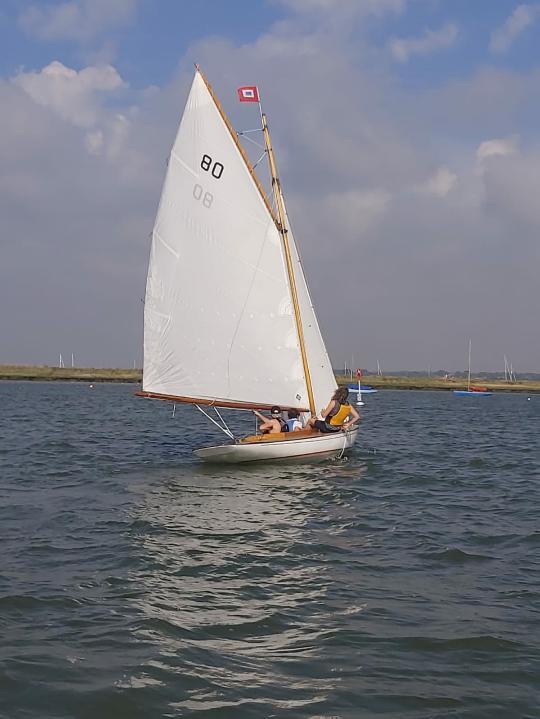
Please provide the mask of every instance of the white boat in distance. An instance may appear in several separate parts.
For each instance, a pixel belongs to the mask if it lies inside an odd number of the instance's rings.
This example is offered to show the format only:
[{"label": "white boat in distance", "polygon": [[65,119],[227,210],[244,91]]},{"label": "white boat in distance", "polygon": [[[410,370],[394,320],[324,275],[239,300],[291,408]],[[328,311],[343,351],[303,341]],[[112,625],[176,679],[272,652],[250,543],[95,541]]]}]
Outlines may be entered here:
[{"label": "white boat in distance", "polygon": [[[214,462],[241,462],[335,455],[354,444],[359,427],[328,434],[312,430],[235,438],[218,409],[268,410],[274,405],[316,416],[327,404],[337,386],[315,313],[286,211],[265,116],[261,109],[261,128],[272,177],[274,211],[235,132],[202,72],[197,68],[171,153],[153,231],[145,298],[143,386],[139,396],[193,404],[230,437],[230,444],[193,450],[201,459]],[[260,102],[257,87],[243,88],[244,100]]]}]

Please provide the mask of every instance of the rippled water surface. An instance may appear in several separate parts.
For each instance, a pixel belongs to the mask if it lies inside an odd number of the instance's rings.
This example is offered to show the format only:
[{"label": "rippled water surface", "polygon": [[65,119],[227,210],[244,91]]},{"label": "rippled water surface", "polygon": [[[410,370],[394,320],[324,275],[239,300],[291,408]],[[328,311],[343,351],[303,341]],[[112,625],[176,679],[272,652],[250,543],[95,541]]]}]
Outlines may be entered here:
[{"label": "rippled water surface", "polygon": [[366,397],[360,441],[346,459],[314,465],[207,468],[193,458],[191,447],[222,441],[193,408],[167,405],[133,397],[134,386],[0,382],[0,717],[131,719],[168,717],[249,718],[461,717],[514,719],[540,717],[539,453],[540,397],[494,395],[490,398],[457,398],[448,393],[382,392]]}]

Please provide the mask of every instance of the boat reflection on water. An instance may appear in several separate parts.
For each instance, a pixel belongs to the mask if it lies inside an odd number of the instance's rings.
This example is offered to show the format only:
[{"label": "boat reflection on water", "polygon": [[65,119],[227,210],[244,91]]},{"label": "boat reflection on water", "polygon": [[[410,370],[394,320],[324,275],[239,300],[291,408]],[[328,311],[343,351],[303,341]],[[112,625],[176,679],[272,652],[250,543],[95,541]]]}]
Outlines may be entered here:
[{"label": "boat reflection on water", "polygon": [[366,468],[343,460],[317,465],[253,465],[229,470],[202,465],[154,471],[131,480],[131,489],[138,497],[132,544],[138,561],[131,580],[138,590],[132,600],[140,618],[133,629],[137,640],[155,645],[155,654],[130,680],[131,686],[155,682],[170,684],[172,674],[184,689],[175,702],[176,710],[222,708],[250,696],[271,700],[280,693],[279,663],[295,663],[295,671],[288,670],[289,698],[286,707],[315,705],[337,681],[325,665],[324,648],[337,630],[331,607],[332,565],[325,557],[342,550],[342,529],[350,520],[348,504],[336,501],[334,481],[346,477],[356,482]]}]

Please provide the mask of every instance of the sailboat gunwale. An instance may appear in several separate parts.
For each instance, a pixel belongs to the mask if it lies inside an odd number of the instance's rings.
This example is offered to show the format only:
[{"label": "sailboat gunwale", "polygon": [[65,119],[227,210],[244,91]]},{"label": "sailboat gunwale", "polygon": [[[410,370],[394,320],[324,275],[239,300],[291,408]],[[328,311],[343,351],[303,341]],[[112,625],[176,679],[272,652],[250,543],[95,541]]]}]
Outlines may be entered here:
[{"label": "sailboat gunwale", "polygon": [[317,432],[311,437],[302,436],[297,439],[284,440],[280,439],[246,443],[240,442],[192,450],[194,454],[204,461],[214,463],[245,463],[261,461],[275,461],[299,459],[299,460],[328,458],[334,456],[338,456],[353,445],[360,428],[356,426],[349,430],[326,434]]}]

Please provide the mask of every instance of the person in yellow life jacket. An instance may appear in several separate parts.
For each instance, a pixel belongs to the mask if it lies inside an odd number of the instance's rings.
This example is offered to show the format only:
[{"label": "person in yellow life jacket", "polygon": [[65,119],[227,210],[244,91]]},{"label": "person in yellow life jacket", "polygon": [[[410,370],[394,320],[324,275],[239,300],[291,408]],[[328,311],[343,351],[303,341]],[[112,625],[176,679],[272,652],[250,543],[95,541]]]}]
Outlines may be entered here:
[{"label": "person in yellow life jacket", "polygon": [[347,402],[348,396],[348,389],[345,387],[340,387],[335,392],[331,400],[321,414],[324,419],[310,418],[305,428],[311,427],[325,433],[337,432],[343,430],[347,430],[354,426],[359,422],[360,418],[359,414],[353,406]]}]

